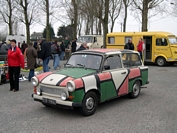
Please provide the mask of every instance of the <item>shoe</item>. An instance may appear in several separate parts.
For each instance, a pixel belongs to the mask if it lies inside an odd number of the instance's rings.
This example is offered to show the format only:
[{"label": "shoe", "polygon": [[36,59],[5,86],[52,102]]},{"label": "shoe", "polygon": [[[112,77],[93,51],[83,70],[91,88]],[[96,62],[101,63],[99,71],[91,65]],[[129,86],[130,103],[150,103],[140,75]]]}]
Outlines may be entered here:
[{"label": "shoe", "polygon": [[17,92],[19,90],[14,90],[14,92]]},{"label": "shoe", "polygon": [[13,91],[13,89],[9,89],[9,91]]}]

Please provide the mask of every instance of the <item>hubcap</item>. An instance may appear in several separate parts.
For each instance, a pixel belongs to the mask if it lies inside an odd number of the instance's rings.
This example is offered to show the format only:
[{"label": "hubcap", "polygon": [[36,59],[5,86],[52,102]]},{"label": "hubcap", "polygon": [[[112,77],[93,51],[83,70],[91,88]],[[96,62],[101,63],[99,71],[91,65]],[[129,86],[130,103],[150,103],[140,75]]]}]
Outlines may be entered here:
[{"label": "hubcap", "polygon": [[136,97],[138,95],[140,90],[139,91],[139,87],[136,83],[133,87],[133,92]]},{"label": "hubcap", "polygon": [[89,111],[90,110],[94,107],[94,99],[91,97],[89,97],[86,101],[86,107]]},{"label": "hubcap", "polygon": [[161,67],[164,63],[164,60],[161,58],[159,60],[158,58],[158,63]]}]

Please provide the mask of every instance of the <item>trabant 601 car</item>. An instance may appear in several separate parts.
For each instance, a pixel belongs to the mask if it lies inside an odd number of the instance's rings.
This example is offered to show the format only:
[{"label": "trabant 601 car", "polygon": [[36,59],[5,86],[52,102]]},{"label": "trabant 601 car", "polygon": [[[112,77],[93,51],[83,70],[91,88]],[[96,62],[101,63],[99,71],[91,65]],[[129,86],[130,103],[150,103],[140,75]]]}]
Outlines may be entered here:
[{"label": "trabant 601 car", "polygon": [[97,108],[98,104],[109,100],[115,98],[128,94],[131,98],[135,98],[139,96],[142,85],[148,84],[148,67],[143,65],[140,57],[138,52],[129,50],[102,49],[93,49],[91,50],[86,50],[73,53],[69,59],[65,64],[63,69],[51,72],[42,73],[33,77],[31,81],[34,86],[34,93],[32,96],[34,100],[40,102],[46,106],[54,106],[64,108],[68,107],[74,109],[79,108],[83,114],[83,115],[88,116],[94,114]]}]

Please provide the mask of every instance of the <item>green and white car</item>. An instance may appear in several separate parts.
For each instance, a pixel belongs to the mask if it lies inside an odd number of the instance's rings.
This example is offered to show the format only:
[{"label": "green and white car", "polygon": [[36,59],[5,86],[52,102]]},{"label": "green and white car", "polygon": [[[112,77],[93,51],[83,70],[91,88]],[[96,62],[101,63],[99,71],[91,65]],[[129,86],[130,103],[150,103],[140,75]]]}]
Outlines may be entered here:
[{"label": "green and white car", "polygon": [[52,72],[43,73],[33,77],[31,81],[34,86],[34,93],[32,96],[36,102],[38,101],[47,106],[57,106],[63,108],[79,108],[84,115],[88,116],[94,114],[97,108],[98,104],[109,100],[115,98],[128,94],[131,98],[135,98],[139,96],[141,90],[141,86],[148,84],[148,67],[143,65],[138,52],[129,50],[103,49],[94,49],[90,50],[87,50],[76,52],[72,55],[66,63],[63,69]]}]

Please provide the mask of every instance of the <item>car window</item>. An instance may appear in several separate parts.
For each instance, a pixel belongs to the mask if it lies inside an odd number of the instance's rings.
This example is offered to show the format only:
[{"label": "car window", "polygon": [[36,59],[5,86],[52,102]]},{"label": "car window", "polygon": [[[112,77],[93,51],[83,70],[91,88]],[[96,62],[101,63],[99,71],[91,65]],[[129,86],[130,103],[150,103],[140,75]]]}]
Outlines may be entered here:
[{"label": "car window", "polygon": [[121,60],[119,55],[115,55],[107,57],[104,63],[104,68],[102,69],[107,70],[122,68]]},{"label": "car window", "polygon": [[122,58],[124,67],[130,67],[141,66],[142,64],[141,60],[138,54],[139,53],[124,53],[123,55],[122,53]]},{"label": "car window", "polygon": [[101,62],[102,60],[102,56],[98,55],[86,54],[76,54],[72,55],[66,64],[66,67],[82,67],[92,69],[96,69],[96,70],[100,69]]}]

